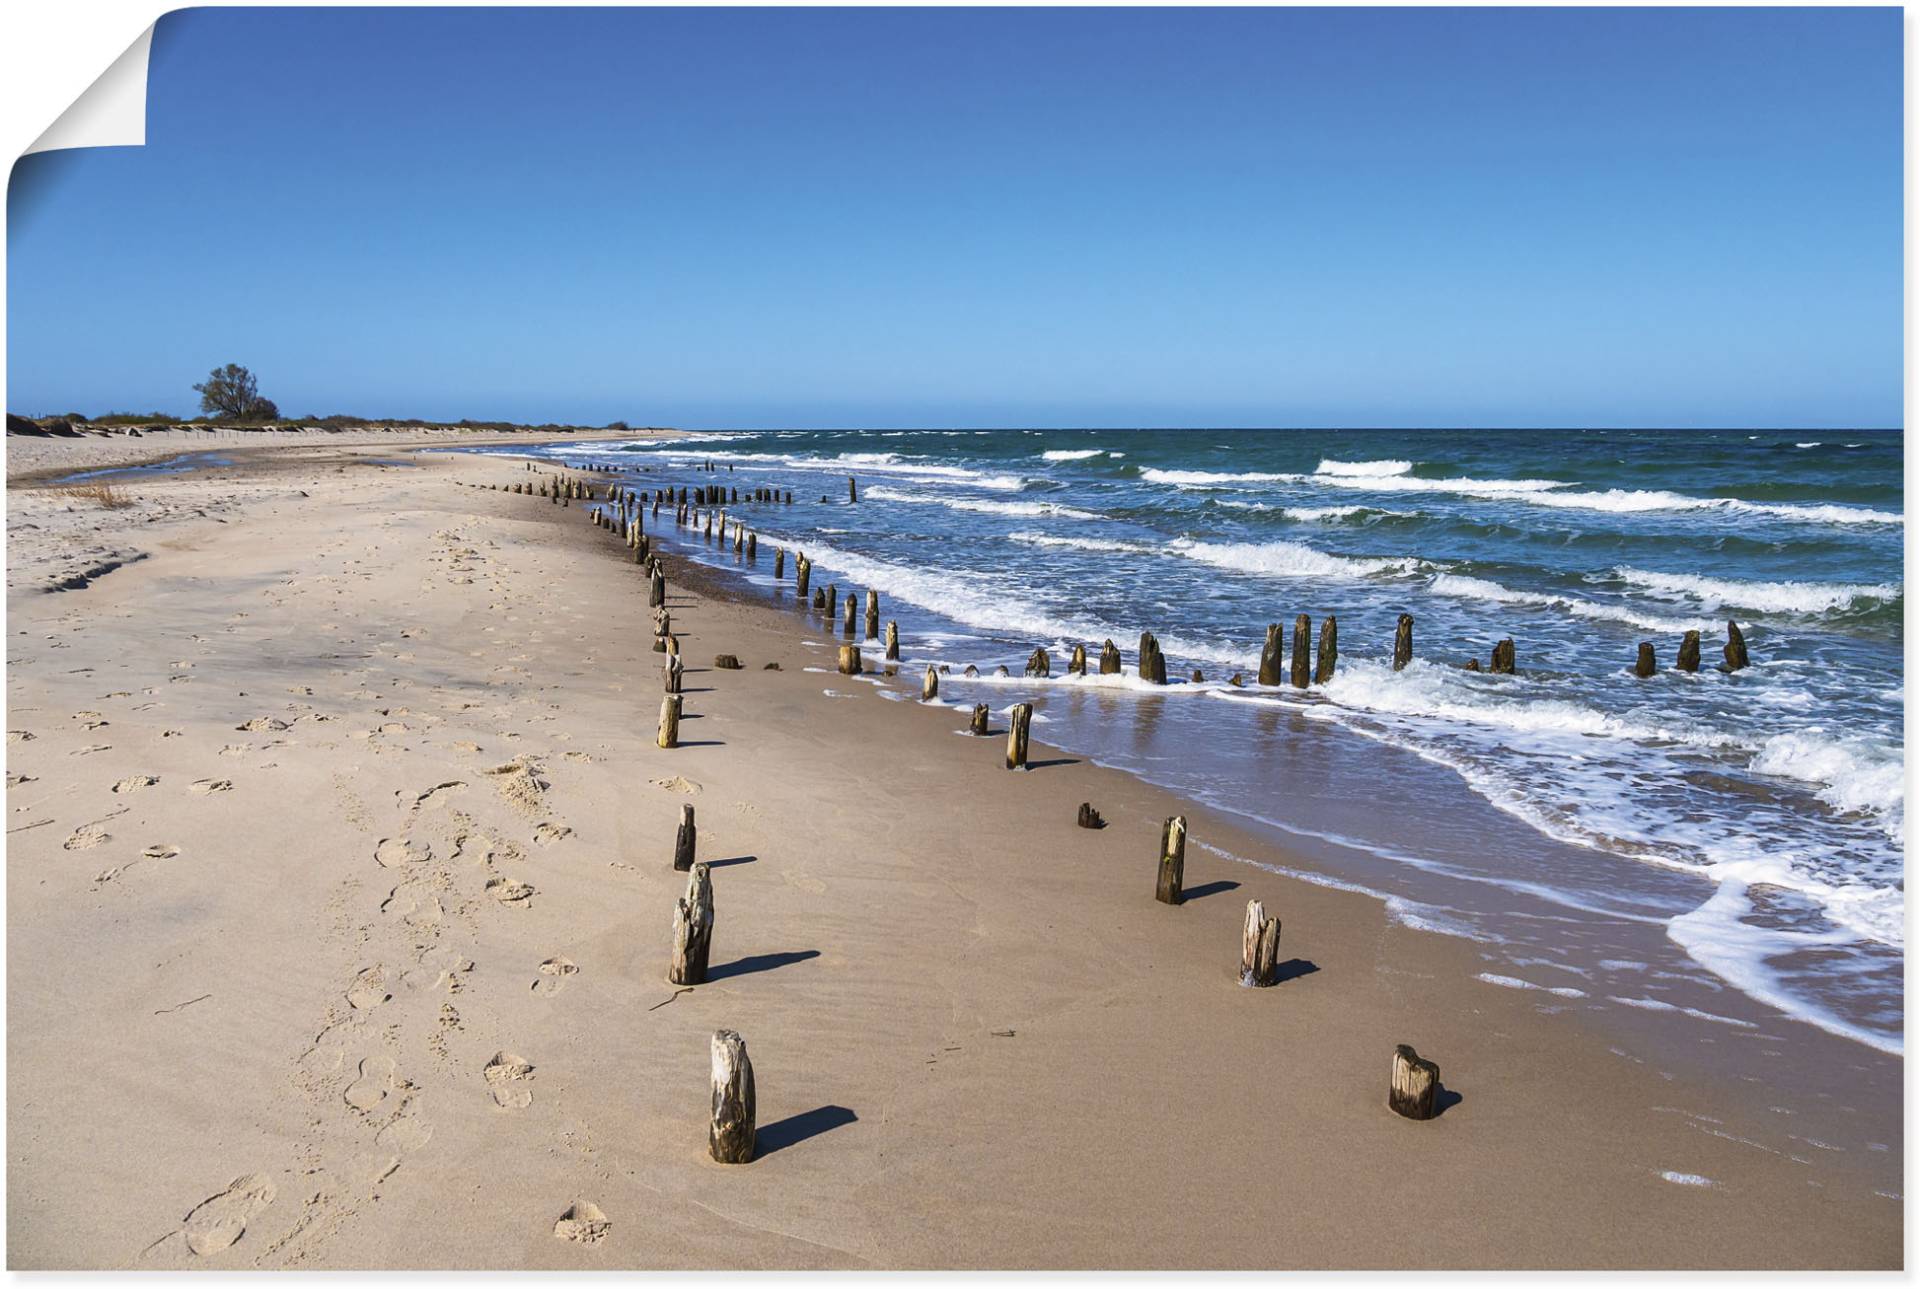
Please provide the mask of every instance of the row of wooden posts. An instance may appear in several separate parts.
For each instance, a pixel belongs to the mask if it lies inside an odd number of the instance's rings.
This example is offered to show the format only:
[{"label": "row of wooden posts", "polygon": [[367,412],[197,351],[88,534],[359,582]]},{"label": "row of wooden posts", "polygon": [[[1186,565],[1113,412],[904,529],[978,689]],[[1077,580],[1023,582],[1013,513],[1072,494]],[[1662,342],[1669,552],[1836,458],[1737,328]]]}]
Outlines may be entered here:
[{"label": "row of wooden posts", "polygon": [[[647,572],[656,650],[665,654],[658,746],[675,749],[682,714],[684,669],[666,601],[665,569],[642,530],[644,496],[609,488],[612,510],[591,512],[595,526],[621,531]],[[667,978],[672,985],[691,987],[706,983],[715,915],[710,867],[697,861],[698,837],[695,810],[691,803],[683,804],[673,846],[673,870],[689,874],[686,889],[675,903]],[[753,1071],[744,1038],[734,1030],[715,1030],[710,1041],[709,1153],[718,1162],[736,1164],[752,1161],[756,1146],[756,1102]],[[1439,1082],[1438,1067],[1403,1044],[1392,1052],[1387,1105],[1396,1113],[1415,1120],[1434,1117]],[[1241,937],[1240,982],[1251,988],[1279,984],[1280,923],[1255,899],[1248,904]],[[1163,823],[1157,865],[1156,900],[1175,905],[1182,903],[1187,819],[1175,815]],[[1011,707],[1006,758],[1009,769],[1026,766],[1033,704],[1020,702]],[[1165,684],[1165,661],[1150,633],[1142,636],[1141,674]],[[1330,617],[1322,629],[1317,683],[1331,677],[1338,632]],[[1309,632],[1305,614],[1295,623],[1293,677],[1300,677]],[[542,486],[563,502],[593,494],[573,479]],[[879,594],[869,588],[864,613],[867,639],[879,634]],[[1261,677],[1278,670],[1278,627],[1270,629]],[[841,672],[861,674],[859,646],[841,646]],[[988,706],[983,703],[973,707],[971,727],[974,734],[988,734]],[[1046,676],[1052,665],[1043,647],[1029,660],[1028,674]],[[1119,671],[1118,652],[1109,639],[1102,650],[1101,671]],[[929,663],[923,681],[923,698],[937,697],[939,670]],[[898,626],[889,620],[886,632],[887,659],[898,660]],[[1400,640],[1411,646],[1411,618],[1403,616],[1396,644],[1396,665],[1401,666]],[[796,558],[797,587],[804,593],[811,563],[802,552]],[[1104,824],[1090,803],[1083,803],[1077,821],[1084,827]],[[826,610],[831,624],[836,587],[817,594],[815,605]],[[846,599],[847,635],[851,637],[859,600],[851,592]],[[1077,645],[1069,670],[1086,670],[1085,647]],[[656,492],[650,501],[656,516],[663,497]],[[776,577],[784,563],[784,549],[776,552]],[[684,523],[686,502],[679,502],[679,515]]]}]

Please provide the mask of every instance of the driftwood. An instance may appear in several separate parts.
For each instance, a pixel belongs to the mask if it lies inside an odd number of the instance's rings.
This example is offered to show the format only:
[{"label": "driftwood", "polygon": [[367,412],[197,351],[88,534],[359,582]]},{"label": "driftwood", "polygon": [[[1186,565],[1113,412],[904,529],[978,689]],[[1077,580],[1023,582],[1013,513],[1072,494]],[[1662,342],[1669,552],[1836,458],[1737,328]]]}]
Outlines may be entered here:
[{"label": "driftwood", "polygon": [[1394,642],[1392,667],[1394,671],[1402,670],[1411,662],[1413,654],[1413,617],[1409,614],[1403,613],[1398,617]]},{"label": "driftwood", "polygon": [[1031,704],[1021,703],[1013,706],[1011,710],[1006,756],[1006,769],[1026,768],[1028,757],[1029,729],[1033,709]]},{"label": "driftwood", "polygon": [[1261,901],[1249,900],[1244,924],[1240,981],[1242,985],[1250,987],[1270,987],[1278,982],[1277,958],[1281,927],[1277,919],[1266,917]]},{"label": "driftwood", "polygon": [[1187,822],[1184,816],[1172,816],[1164,822],[1161,837],[1156,898],[1159,902],[1176,905],[1183,901],[1182,889]]},{"label": "driftwood", "polygon": [[668,972],[669,983],[690,986],[706,983],[711,937],[714,920],[712,888],[707,864],[696,864],[691,867],[687,891],[676,903],[673,927],[672,955]]},{"label": "driftwood", "polygon": [[756,1108],[753,1070],[744,1041],[736,1031],[717,1030],[711,1039],[711,1108],[709,1147],[711,1157],[719,1163],[744,1164],[753,1158],[755,1147],[755,1126]]},{"label": "driftwood", "polygon": [[1281,682],[1283,671],[1283,625],[1277,623],[1268,625],[1259,665],[1258,684],[1277,687]]},{"label": "driftwood", "polygon": [[1331,613],[1323,622],[1319,635],[1318,649],[1314,679],[1315,684],[1323,685],[1331,681],[1334,675],[1337,661],[1337,620]]},{"label": "driftwood", "polygon": [[986,736],[989,732],[989,706],[984,703],[977,703],[973,708],[970,724],[970,732],[976,736]]},{"label": "driftwood", "polygon": [[1311,660],[1309,654],[1311,646],[1311,622],[1308,614],[1298,614],[1293,628],[1290,673],[1290,682],[1294,688],[1308,688],[1311,674]]},{"label": "driftwood", "polygon": [[663,699],[660,713],[658,735],[658,746],[663,749],[671,749],[677,747],[679,723],[682,711],[682,696],[677,693],[666,695]]},{"label": "driftwood", "polygon": [[1439,1080],[1439,1069],[1435,1063],[1422,1059],[1412,1047],[1403,1044],[1396,1046],[1393,1054],[1388,1105],[1395,1112],[1412,1120],[1428,1120],[1434,1117]]}]

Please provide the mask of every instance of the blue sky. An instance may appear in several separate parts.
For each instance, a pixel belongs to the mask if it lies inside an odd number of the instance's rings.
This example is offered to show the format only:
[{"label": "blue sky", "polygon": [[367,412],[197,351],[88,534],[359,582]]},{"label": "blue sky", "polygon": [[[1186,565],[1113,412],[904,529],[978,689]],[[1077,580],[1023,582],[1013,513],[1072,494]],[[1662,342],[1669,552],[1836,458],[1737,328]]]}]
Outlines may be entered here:
[{"label": "blue sky", "polygon": [[196,410],[190,384],[227,360],[249,364],[284,412],[723,426],[1380,425],[1899,425],[1903,419],[1901,11],[1830,9],[1646,10],[192,10],[163,18],[153,45],[147,146],[44,154],[16,165],[9,190],[8,407],[16,411]]}]

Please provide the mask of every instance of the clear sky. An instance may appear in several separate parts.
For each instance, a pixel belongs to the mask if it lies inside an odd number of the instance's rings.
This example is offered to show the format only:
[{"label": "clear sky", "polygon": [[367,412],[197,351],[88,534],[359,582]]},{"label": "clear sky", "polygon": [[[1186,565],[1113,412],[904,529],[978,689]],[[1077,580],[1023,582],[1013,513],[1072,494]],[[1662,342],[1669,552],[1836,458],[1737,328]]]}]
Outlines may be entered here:
[{"label": "clear sky", "polygon": [[36,155],[15,166],[9,192],[9,409],[28,412],[196,411],[192,382],[228,360],[251,366],[284,412],[723,426],[1378,425],[1899,425],[1902,420],[1902,11],[1833,9],[1352,10],[192,10],[163,18],[153,45],[147,146]]}]

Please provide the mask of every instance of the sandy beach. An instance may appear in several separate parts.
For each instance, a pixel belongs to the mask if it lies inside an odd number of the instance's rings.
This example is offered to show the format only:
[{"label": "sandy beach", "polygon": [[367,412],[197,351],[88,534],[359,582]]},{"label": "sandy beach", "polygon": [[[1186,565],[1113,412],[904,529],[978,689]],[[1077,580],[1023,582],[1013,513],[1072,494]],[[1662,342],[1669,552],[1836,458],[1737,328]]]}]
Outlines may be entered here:
[{"label": "sandy beach", "polygon": [[[680,748],[654,746],[661,684],[641,570],[580,508],[473,486],[528,479],[518,461],[417,449],[450,439],[389,434],[278,442],[8,442],[9,1264],[10,1268],[1901,1267],[1902,1060],[1801,1026],[1762,1080],[1728,1038],[1675,1040],[1655,1014],[1641,1033],[1600,1032],[1533,992],[1479,986],[1475,944],[1394,923],[1377,900],[1255,866],[1310,867],[1218,814],[1036,741],[1028,772],[1003,769],[1003,738],[968,738],[965,712],[885,699],[876,685],[829,674],[837,641],[810,614],[742,595],[726,574],[681,560],[666,512],[655,522],[688,682]],[[714,978],[689,990],[668,985],[675,821],[689,802],[715,888]],[[708,1041],[718,1027],[744,1035],[758,1082],[760,1157],[730,1168],[707,1158]],[[1388,1060],[1400,1042],[1440,1064],[1447,1108],[1427,1123],[1387,1111]],[[1282,923],[1283,983],[1255,991],[1236,980],[1244,906],[1257,897]],[[163,461],[217,451],[214,466],[111,478],[134,504],[110,510],[46,484],[68,472]],[[1190,819],[1190,846],[1182,906],[1152,899],[1158,832],[1173,813]],[[1098,806],[1105,829],[1077,828],[1079,803]]]}]

